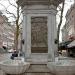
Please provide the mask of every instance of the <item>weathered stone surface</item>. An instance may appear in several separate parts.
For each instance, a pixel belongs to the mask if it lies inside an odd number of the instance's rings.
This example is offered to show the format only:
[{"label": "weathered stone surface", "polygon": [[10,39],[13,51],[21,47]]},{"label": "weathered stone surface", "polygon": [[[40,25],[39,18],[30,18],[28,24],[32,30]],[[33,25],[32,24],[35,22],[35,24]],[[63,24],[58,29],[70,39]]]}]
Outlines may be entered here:
[{"label": "weathered stone surface", "polygon": [[46,64],[40,65],[35,64],[34,66],[33,63],[30,67],[25,73],[19,75],[55,75],[51,73],[47,67],[47,65]]},{"label": "weathered stone surface", "polygon": [[35,16],[37,17],[31,17],[31,46],[34,47],[47,47],[47,31],[48,33],[47,28],[47,17],[43,17],[39,16],[40,17]]},{"label": "weathered stone surface", "polygon": [[24,75],[54,75],[50,73],[49,69],[48,69],[46,64],[42,65],[40,65],[34,64],[36,65],[31,65],[29,69],[28,70]]},{"label": "weathered stone surface", "polygon": [[[54,61],[54,56],[55,56],[57,50],[57,47],[55,43],[55,39],[57,38],[57,29],[56,29],[56,14],[57,14],[57,9],[56,8],[59,3],[63,1],[60,0],[58,1],[58,0],[18,0],[20,2],[20,6],[22,6],[22,10],[23,10],[23,17],[24,19],[23,19],[23,38],[25,40],[25,44],[23,44],[23,50],[25,52],[25,58],[26,58],[26,60],[30,60],[31,62],[35,62],[35,63],[38,62],[40,63],[44,61],[44,62],[48,62],[48,61]],[[32,39],[31,35],[33,35],[31,34],[32,29],[33,29],[34,32],[36,31],[36,34],[34,35],[36,37],[36,35],[37,35],[38,38],[34,39],[34,40],[38,41],[37,47],[38,47],[38,45],[40,46],[42,46],[39,44],[39,42],[42,42],[43,39],[42,40],[40,35],[45,35],[43,34],[44,32],[43,31],[45,31],[45,32],[48,33],[46,37],[48,39],[46,41],[48,45],[48,48],[47,48],[48,51],[45,53],[44,54],[41,51],[39,53],[36,52],[36,53],[32,53],[32,50],[31,49],[32,49],[32,43],[33,41],[31,41]],[[46,30],[44,27],[45,27],[44,25],[46,25],[48,30],[47,32],[45,30]],[[43,20],[42,17],[47,17],[46,21],[45,19]],[[35,22],[34,21],[32,21],[32,18],[33,18],[33,20],[35,20]],[[36,54],[38,54],[38,59]],[[35,22],[36,22],[37,25],[35,25]],[[33,28],[32,28],[32,25],[34,25]],[[43,58],[44,55],[45,59]],[[27,4],[25,4],[27,2]],[[43,28],[43,30],[41,28]],[[40,41],[38,41],[40,39]],[[42,34],[39,34],[42,33]],[[35,54],[35,55],[32,55]],[[49,1],[51,1],[49,2]],[[34,23],[32,24],[32,23]],[[40,25],[38,26],[38,25]],[[34,43],[35,44],[35,42]],[[37,51],[39,51],[37,50]],[[39,53],[41,53],[39,54]],[[46,54],[48,54],[46,55]],[[34,56],[32,57],[32,56]],[[21,2],[20,2],[21,1]],[[59,1],[60,1],[60,2]],[[40,17],[41,17],[41,18]],[[34,19],[35,18],[35,19]],[[38,19],[37,18],[38,18]],[[40,19],[39,18],[40,18]],[[41,22],[40,21],[41,21]],[[43,21],[43,22],[42,21]],[[42,26],[42,27],[41,27]],[[35,30],[35,31],[34,31]],[[36,40],[37,39],[37,40]],[[43,54],[43,55],[42,54]],[[48,61],[47,61],[48,60]]]},{"label": "weathered stone surface", "polygon": [[53,75],[49,73],[26,73],[28,74],[23,74],[26,75]]},{"label": "weathered stone surface", "polygon": [[57,6],[64,0],[18,0],[17,3],[22,6],[27,5],[53,5]]}]

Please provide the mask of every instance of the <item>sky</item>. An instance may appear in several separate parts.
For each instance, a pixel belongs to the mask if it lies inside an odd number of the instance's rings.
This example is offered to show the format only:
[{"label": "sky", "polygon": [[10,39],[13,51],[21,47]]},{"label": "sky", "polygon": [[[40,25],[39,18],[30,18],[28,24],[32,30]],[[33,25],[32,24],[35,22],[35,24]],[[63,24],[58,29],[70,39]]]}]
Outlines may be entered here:
[{"label": "sky", "polygon": [[[0,10],[4,13],[4,15],[6,15],[7,17],[10,17],[12,15],[6,14],[5,8],[4,7],[5,6],[8,9],[8,11],[10,11],[11,13],[14,13],[16,15],[16,11],[17,11],[15,7],[9,4],[8,0],[0,0],[0,3],[2,3],[0,4]],[[10,0],[10,2],[14,5],[16,5],[16,3],[15,2],[16,0]],[[12,21],[13,19],[12,16],[9,21]],[[1,5],[1,4],[3,4]],[[4,6],[3,5],[4,5]]]},{"label": "sky", "polygon": [[[65,20],[66,22],[65,16],[67,11],[74,2],[74,0],[66,0],[65,2],[65,6],[64,10],[63,19],[62,27],[60,28],[62,28],[64,24],[65,26]],[[12,6],[9,5],[8,0],[0,0],[0,3],[2,4],[7,8],[8,8],[9,11],[14,13],[15,15],[16,13],[16,8]],[[1,5],[0,6],[0,10],[8,17],[10,17],[10,15],[5,13],[5,11],[3,10],[5,10],[3,6]],[[16,5],[15,1],[17,0],[10,0],[11,3]],[[62,39],[62,34],[60,32],[60,41],[62,41],[62,40],[61,37]],[[57,23],[59,23],[59,15],[57,18]],[[9,18],[11,19],[9,21],[15,20],[13,18]]]},{"label": "sky", "polygon": [[[15,7],[11,6],[9,6],[8,0],[0,0],[0,3],[2,4],[7,8],[8,8],[9,11],[15,13],[16,15],[16,13],[15,9],[16,11]],[[66,2],[64,12],[64,17],[65,19],[65,15],[68,9],[70,8],[71,4],[73,4],[74,0],[66,0],[65,4]],[[4,7],[1,5],[0,6],[0,10],[4,12]],[[15,1],[17,0],[10,0],[11,3],[16,5]],[[8,14],[7,16],[9,16]],[[58,20],[59,20],[59,19],[58,18]]]}]

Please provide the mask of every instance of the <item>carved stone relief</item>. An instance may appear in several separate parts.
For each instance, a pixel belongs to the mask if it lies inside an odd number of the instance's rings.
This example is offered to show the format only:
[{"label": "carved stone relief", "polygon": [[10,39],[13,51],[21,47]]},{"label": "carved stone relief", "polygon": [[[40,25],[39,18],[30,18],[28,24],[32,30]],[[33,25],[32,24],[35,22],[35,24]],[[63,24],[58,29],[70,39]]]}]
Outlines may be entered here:
[{"label": "carved stone relief", "polygon": [[[31,17],[31,47],[37,49],[35,48],[39,49],[37,48],[43,48],[41,49],[46,48],[47,48],[47,17]],[[43,50],[42,49],[42,51],[43,51]]]}]

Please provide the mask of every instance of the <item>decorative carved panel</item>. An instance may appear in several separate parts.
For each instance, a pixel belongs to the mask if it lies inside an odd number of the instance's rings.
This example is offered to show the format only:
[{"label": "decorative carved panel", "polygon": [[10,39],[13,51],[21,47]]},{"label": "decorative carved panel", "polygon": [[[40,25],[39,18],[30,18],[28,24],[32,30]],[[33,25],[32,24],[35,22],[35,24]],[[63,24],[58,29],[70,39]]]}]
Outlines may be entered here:
[{"label": "decorative carved panel", "polygon": [[31,17],[31,48],[32,46],[31,50],[32,48],[31,52],[34,53],[41,53],[39,52],[43,53],[47,52],[47,17]]},{"label": "decorative carved panel", "polygon": [[18,0],[17,3],[22,6],[29,5],[53,5],[57,6],[65,0]]}]

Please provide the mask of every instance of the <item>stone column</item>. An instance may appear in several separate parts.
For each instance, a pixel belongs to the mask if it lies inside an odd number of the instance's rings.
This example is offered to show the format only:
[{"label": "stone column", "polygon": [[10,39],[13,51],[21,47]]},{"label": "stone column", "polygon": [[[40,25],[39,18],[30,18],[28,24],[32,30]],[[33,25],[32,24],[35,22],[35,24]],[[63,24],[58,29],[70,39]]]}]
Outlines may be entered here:
[{"label": "stone column", "polygon": [[26,37],[27,33],[27,17],[25,13],[23,13],[23,33],[22,38],[23,42],[22,43],[22,50],[24,54],[24,58],[26,56],[25,52],[26,53],[27,42],[26,44],[27,40],[26,42],[27,38],[27,35]]},{"label": "stone column", "polygon": [[55,43],[55,39],[57,38],[57,34],[56,23],[56,15],[57,11],[55,6],[52,5],[49,7],[50,11],[48,14],[48,61],[54,61],[55,57],[55,54],[57,50],[57,47]]}]

